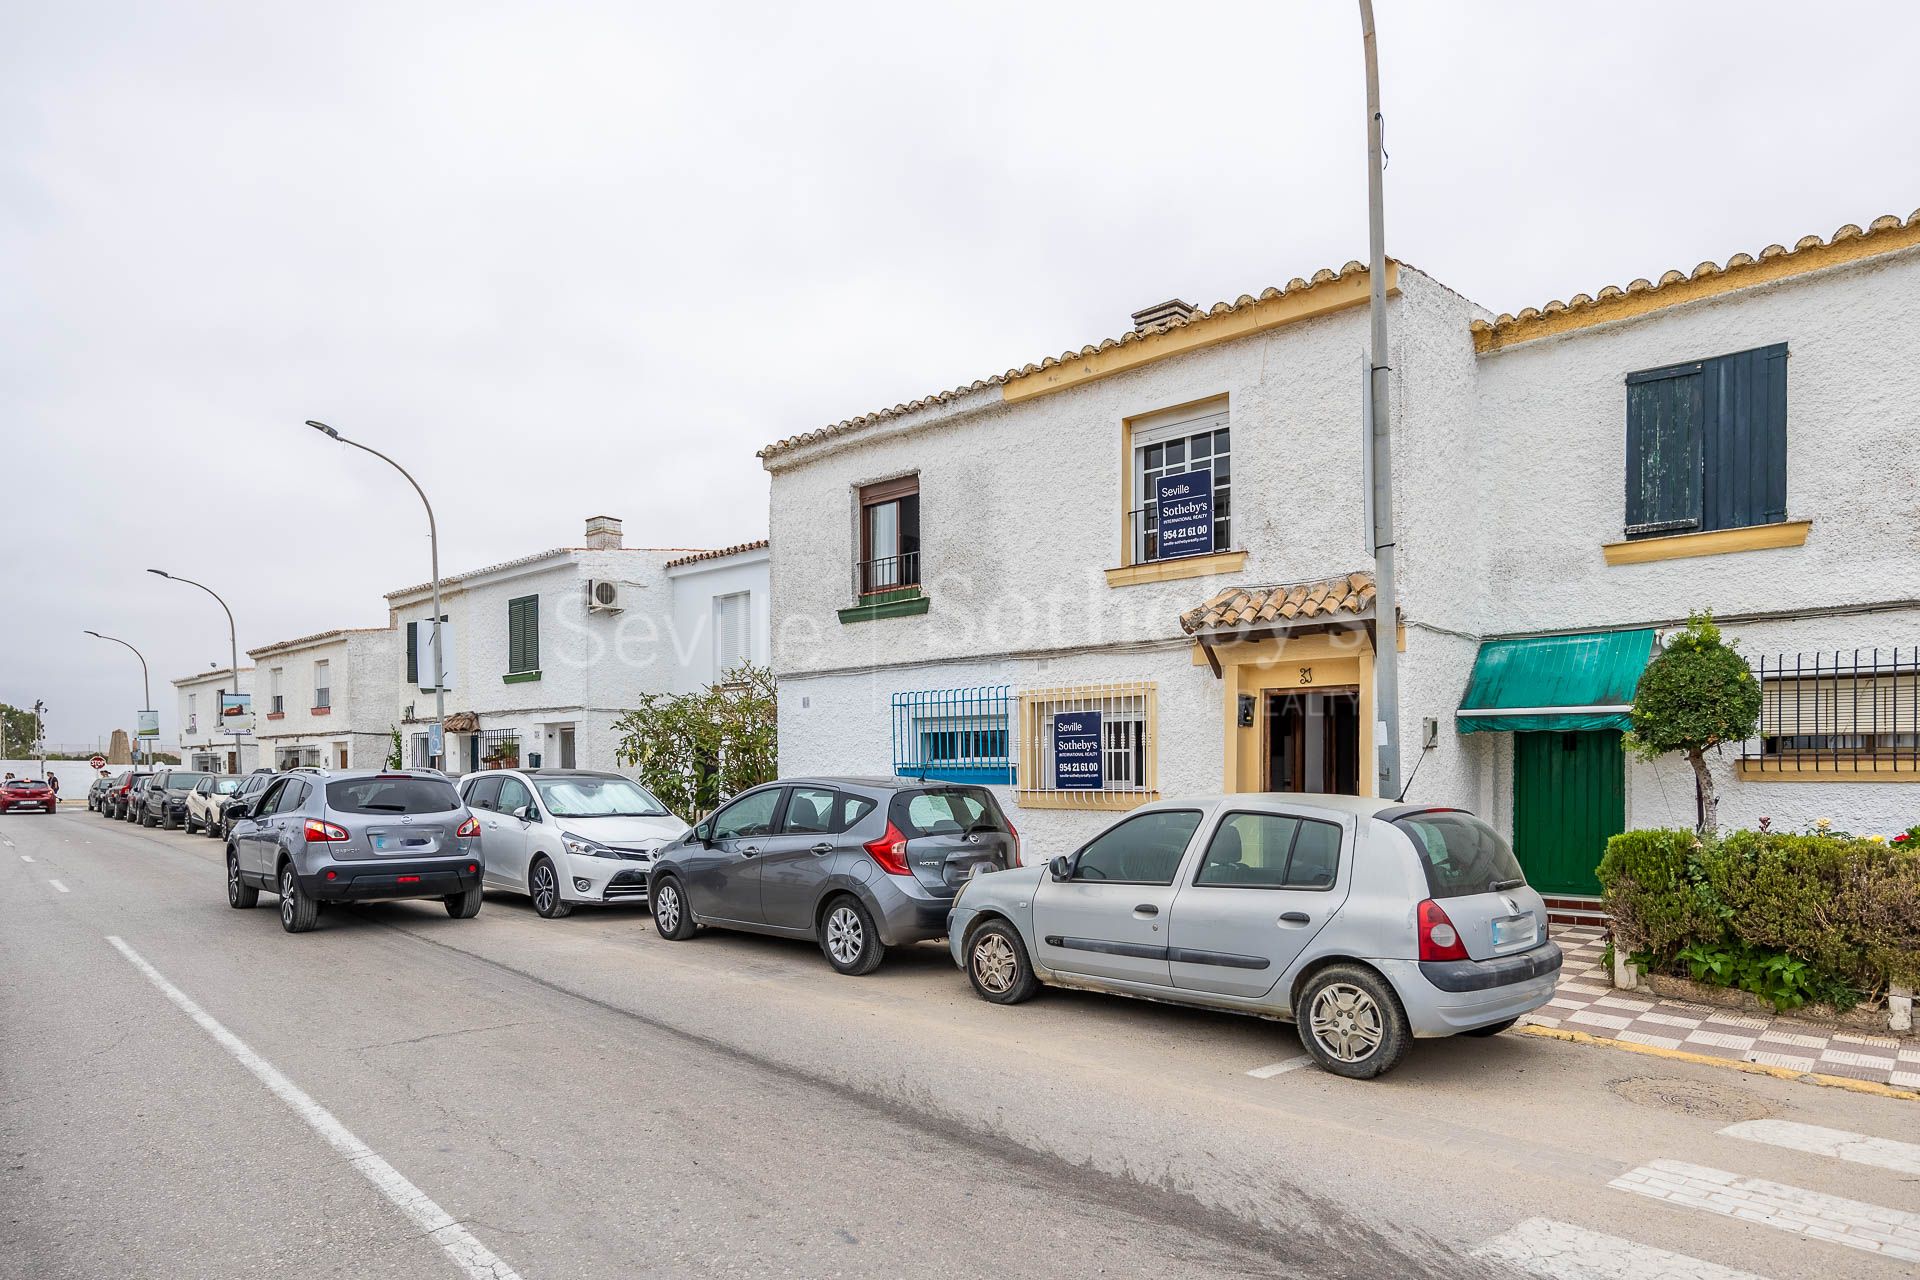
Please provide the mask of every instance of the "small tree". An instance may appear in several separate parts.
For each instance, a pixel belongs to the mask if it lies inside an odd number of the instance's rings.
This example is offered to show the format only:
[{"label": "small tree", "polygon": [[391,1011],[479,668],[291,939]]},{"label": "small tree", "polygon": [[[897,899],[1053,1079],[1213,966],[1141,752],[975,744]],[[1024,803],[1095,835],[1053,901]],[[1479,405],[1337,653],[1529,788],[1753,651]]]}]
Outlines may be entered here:
[{"label": "small tree", "polygon": [[1709,613],[1690,615],[1686,628],[1669,638],[1639,679],[1630,716],[1632,728],[1624,744],[1645,760],[1682,751],[1693,767],[1701,802],[1698,833],[1709,834],[1717,829],[1717,799],[1705,756],[1707,749],[1749,738],[1757,727],[1761,702],[1759,683],[1736,649],[1736,642],[1724,642]]},{"label": "small tree", "polygon": [[399,770],[405,768],[405,762],[402,736],[397,726],[390,726],[390,747],[386,762],[386,768],[390,770]]},{"label": "small tree", "polygon": [[719,682],[693,694],[649,694],[613,724],[622,737],[616,752],[621,761],[638,768],[641,781],[676,814],[690,823],[714,809],[727,797],[777,777],[777,686],[770,670],[747,664],[725,673]]}]

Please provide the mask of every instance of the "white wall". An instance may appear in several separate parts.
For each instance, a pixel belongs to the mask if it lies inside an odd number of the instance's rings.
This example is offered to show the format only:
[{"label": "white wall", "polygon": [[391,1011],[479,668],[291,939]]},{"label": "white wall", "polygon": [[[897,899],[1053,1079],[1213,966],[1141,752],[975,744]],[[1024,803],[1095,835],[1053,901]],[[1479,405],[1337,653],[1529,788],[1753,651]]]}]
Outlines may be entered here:
[{"label": "white wall", "polygon": [[[35,759],[0,760],[0,773],[11,772],[20,777],[43,778],[56,775],[60,784],[60,804],[63,809],[84,808],[87,791],[98,774],[84,761],[47,761],[43,763]],[[127,765],[109,765],[106,772],[116,774],[131,767]],[[30,820],[30,815],[19,815],[22,820]]]},{"label": "white wall", "polygon": [[717,598],[737,594],[749,595],[749,660],[760,667],[770,665],[770,555],[765,549],[672,567],[665,571],[671,582],[676,660],[673,687],[674,692],[692,692],[710,685],[721,674],[716,665],[714,602]]}]

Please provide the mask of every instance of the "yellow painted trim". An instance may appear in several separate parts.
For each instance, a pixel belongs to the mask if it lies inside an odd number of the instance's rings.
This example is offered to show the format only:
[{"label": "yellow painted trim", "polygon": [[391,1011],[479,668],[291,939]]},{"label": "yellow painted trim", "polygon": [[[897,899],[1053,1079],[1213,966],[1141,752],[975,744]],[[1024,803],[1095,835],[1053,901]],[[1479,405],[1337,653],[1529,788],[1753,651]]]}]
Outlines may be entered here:
[{"label": "yellow painted trim", "polygon": [[1159,799],[1158,756],[1158,702],[1156,681],[1122,681],[1024,690],[1018,696],[1018,777],[1030,780],[1041,776],[1040,723],[1038,717],[1045,705],[1065,699],[1140,696],[1144,701],[1146,741],[1144,790],[1127,792],[1085,792],[1016,787],[1014,793],[1017,806],[1026,809],[1125,811]]},{"label": "yellow painted trim", "polygon": [[1690,278],[1671,272],[1657,285],[1634,282],[1639,286],[1568,304],[1550,303],[1546,309],[1501,318],[1491,324],[1478,320],[1471,327],[1476,352],[1485,353],[1602,324],[1625,320],[1731,292],[1846,264],[1920,245],[1920,219],[1911,219],[1905,224],[1836,237],[1827,243],[1801,241],[1801,247],[1719,267],[1704,262]]},{"label": "yellow painted trim", "polygon": [[[1183,325],[1085,354],[1007,380],[1002,386],[1003,401],[1018,402],[1136,369],[1158,361],[1367,303],[1370,291],[1365,269],[1303,288],[1291,289],[1273,298],[1244,304],[1225,312],[1199,317]],[[1398,262],[1387,261],[1387,294],[1397,295]]]},{"label": "yellow painted trim", "polygon": [[1733,1070],[1908,1101],[1920,1101],[1920,1093],[1888,1084],[1796,1070],[1772,1065],[1739,1061],[1656,1046],[1615,1040],[1566,1029],[1536,1025],[1523,1025],[1515,1029],[1517,1033],[1581,1044],[1601,1046],[1665,1059]]},{"label": "yellow painted trim", "polygon": [[1111,588],[1240,572],[1244,569],[1247,552],[1239,550],[1105,569],[1106,583]]},{"label": "yellow painted trim", "polygon": [[1084,795],[1068,792],[1015,790],[1016,805],[1023,809],[1106,811],[1124,811],[1157,801],[1161,798],[1158,791],[1146,791],[1125,793],[1109,792],[1088,793]]},{"label": "yellow painted trim", "polygon": [[1818,766],[1798,761],[1785,761],[1769,764],[1744,758],[1736,762],[1736,777],[1743,782],[1920,782],[1920,767],[1910,758],[1902,761],[1858,761],[1824,762]]},{"label": "yellow painted trim", "polygon": [[1636,564],[1675,559],[1800,546],[1807,542],[1811,521],[1789,521],[1764,525],[1618,542],[1603,545],[1602,549],[1607,565]]},{"label": "yellow painted trim", "polygon": [[[1221,681],[1223,724],[1222,790],[1229,794],[1265,791],[1264,736],[1258,711],[1254,727],[1242,728],[1237,719],[1239,695],[1247,693],[1263,701],[1267,693],[1285,690],[1355,688],[1359,695],[1360,794],[1372,796],[1377,779],[1373,770],[1373,652],[1364,630],[1230,643],[1215,648],[1223,670]],[[1192,649],[1196,665],[1207,661],[1197,643]],[[1303,672],[1310,670],[1312,676],[1303,683]]]}]

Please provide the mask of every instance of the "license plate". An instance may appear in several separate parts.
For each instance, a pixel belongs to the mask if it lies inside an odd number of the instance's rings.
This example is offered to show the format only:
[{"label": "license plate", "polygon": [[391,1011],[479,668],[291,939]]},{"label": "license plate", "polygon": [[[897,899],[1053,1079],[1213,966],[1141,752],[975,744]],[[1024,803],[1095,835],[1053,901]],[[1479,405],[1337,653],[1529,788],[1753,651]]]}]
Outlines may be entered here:
[{"label": "license plate", "polygon": [[1529,914],[1492,921],[1492,942],[1495,948],[1533,942],[1536,932],[1535,920]]},{"label": "license plate", "polygon": [[430,842],[424,838],[395,838],[376,834],[372,839],[373,846],[376,851],[384,851],[391,849],[422,847]]}]

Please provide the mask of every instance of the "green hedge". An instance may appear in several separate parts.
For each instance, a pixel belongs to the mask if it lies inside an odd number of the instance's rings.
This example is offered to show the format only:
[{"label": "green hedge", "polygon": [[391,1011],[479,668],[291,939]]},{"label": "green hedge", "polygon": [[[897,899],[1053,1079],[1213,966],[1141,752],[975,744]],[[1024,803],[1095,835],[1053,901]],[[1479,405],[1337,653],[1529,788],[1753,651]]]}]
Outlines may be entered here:
[{"label": "green hedge", "polygon": [[1920,984],[1920,850],[1835,834],[1736,831],[1721,837],[1701,837],[1688,830],[1639,830],[1613,837],[1597,872],[1619,945],[1648,959],[1655,968],[1684,973],[1683,951],[1690,957],[1718,948],[1746,955],[1780,954],[1803,962],[1821,978],[1872,998],[1883,994],[1887,983]]}]

